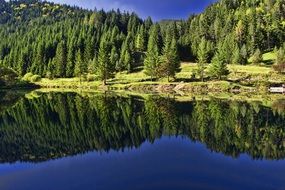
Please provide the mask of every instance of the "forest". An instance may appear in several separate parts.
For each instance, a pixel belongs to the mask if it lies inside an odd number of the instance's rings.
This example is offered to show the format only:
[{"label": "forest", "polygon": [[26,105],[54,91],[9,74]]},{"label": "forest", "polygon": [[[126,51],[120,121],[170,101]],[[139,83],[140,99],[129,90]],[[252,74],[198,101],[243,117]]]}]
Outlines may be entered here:
[{"label": "forest", "polygon": [[[154,21],[149,17],[143,20],[135,13],[123,12],[119,10],[114,10],[107,12],[103,10],[90,10],[38,0],[17,0],[8,2],[0,0],[0,66],[12,69],[21,77],[28,73],[35,75],[34,80],[41,77],[52,79],[57,78],[68,78],[77,77],[84,81],[88,75],[93,75],[96,80],[102,81],[106,84],[107,79],[112,78],[118,73],[123,72],[131,73],[141,69],[152,81],[166,77],[169,81],[175,79],[176,74],[180,69],[181,62],[197,62],[196,77],[204,81],[206,75],[216,79],[221,79],[229,74],[228,65],[233,64],[242,65],[253,64],[257,65],[261,63],[271,65],[277,71],[281,73],[285,72],[285,2],[281,0],[221,0],[211,5],[201,14],[191,15],[185,20],[172,20]],[[262,54],[273,51],[276,55],[273,64],[262,61]]]}]

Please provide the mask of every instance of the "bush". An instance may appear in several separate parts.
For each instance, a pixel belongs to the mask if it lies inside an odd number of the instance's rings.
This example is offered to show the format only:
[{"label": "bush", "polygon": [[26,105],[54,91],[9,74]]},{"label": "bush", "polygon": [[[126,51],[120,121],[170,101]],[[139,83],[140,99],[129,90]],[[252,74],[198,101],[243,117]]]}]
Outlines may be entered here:
[{"label": "bush", "polygon": [[262,56],[261,52],[258,48],[253,55],[252,58],[252,62],[253,64],[257,64],[261,63],[263,59]]},{"label": "bush", "polygon": [[94,81],[98,80],[97,79],[96,75],[94,75],[88,74],[87,77],[87,81],[89,82]]},{"label": "bush", "polygon": [[273,69],[278,72],[281,73],[285,73],[285,62],[281,64],[279,64],[273,65]]},{"label": "bush", "polygon": [[23,76],[22,80],[26,81],[30,81],[32,76],[34,75],[31,73],[27,73]]},{"label": "bush", "polygon": [[30,79],[30,82],[37,82],[41,80],[41,76],[37,75],[33,75]]}]

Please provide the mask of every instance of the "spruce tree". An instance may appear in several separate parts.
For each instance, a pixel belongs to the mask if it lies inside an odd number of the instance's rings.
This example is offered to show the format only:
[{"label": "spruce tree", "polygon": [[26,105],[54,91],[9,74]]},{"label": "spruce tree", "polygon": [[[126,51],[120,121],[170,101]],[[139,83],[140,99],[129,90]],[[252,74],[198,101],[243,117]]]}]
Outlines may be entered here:
[{"label": "spruce tree", "polygon": [[82,80],[82,77],[86,74],[87,70],[86,64],[84,62],[82,54],[80,50],[78,50],[76,54],[75,63],[74,74],[77,78],[78,76],[80,80],[80,84]]},{"label": "spruce tree", "polygon": [[236,45],[236,48],[235,46],[232,58],[232,62],[231,60],[232,64],[237,64],[235,65],[240,64],[241,64],[241,61],[242,59],[239,47]]},{"label": "spruce tree", "polygon": [[38,71],[37,74],[43,75],[43,69],[42,69],[45,63],[45,52],[44,45],[42,42],[38,44],[36,51],[36,53],[34,61],[35,66],[39,69],[36,70]]},{"label": "spruce tree", "polygon": [[198,67],[197,71],[199,76],[202,81],[204,81],[204,73],[205,71],[208,58],[207,44],[207,40],[206,42],[205,38],[202,38],[202,40],[200,44],[199,45],[197,54],[198,58]]},{"label": "spruce tree", "polygon": [[160,59],[159,54],[160,56],[159,49],[159,43],[160,39],[159,34],[159,30],[157,25],[153,25],[151,29],[150,36],[148,42],[148,46],[145,60],[144,61],[144,70],[145,74],[151,77],[151,80],[158,77],[160,63]]},{"label": "spruce tree", "polygon": [[144,25],[141,25],[139,28],[138,32],[136,36],[135,46],[137,51],[141,52],[145,51],[145,43],[146,37]]},{"label": "spruce tree", "polygon": [[241,49],[240,52],[241,56],[241,60],[240,64],[244,65],[248,63],[248,54],[247,49],[245,44],[244,44]]},{"label": "spruce tree", "polygon": [[213,58],[211,62],[210,69],[209,68],[210,75],[214,78],[218,78],[220,81],[222,78],[222,76],[227,76],[229,74],[229,70],[227,68],[227,63],[228,65],[225,54],[223,47],[223,44],[219,44],[218,49]]},{"label": "spruce tree", "polygon": [[284,51],[282,47],[280,47],[276,54],[276,58],[275,63],[277,65],[281,64],[285,64],[285,55]]},{"label": "spruce tree", "polygon": [[177,43],[175,37],[172,32],[170,27],[167,31],[167,33],[164,45],[162,57],[161,55],[160,59],[161,63],[159,67],[159,75],[162,77],[167,77],[169,83],[170,80],[170,76],[174,78],[176,73],[179,69],[180,68],[180,64],[177,52]]},{"label": "spruce tree", "polygon": [[113,46],[111,50],[110,59],[110,64],[113,66],[111,67],[116,67],[119,61],[119,57],[116,46]]},{"label": "spruce tree", "polygon": [[263,59],[262,56],[261,51],[258,49],[256,49],[256,50],[252,57],[252,62],[253,64],[257,64],[261,63]]},{"label": "spruce tree", "polygon": [[67,56],[67,52],[66,43],[63,41],[61,41],[58,45],[57,47],[55,61],[55,76],[58,77],[65,77],[66,75]]},{"label": "spruce tree", "polygon": [[67,77],[73,77],[74,75],[74,68],[75,64],[76,52],[75,45],[72,43],[70,43],[68,50],[67,59],[66,74]]},{"label": "spruce tree", "polygon": [[113,65],[110,64],[109,51],[108,53],[109,49],[108,44],[105,37],[104,36],[102,40],[101,41],[98,56],[98,62],[97,73],[101,81],[103,81],[103,84],[106,85],[107,79],[113,77]]}]

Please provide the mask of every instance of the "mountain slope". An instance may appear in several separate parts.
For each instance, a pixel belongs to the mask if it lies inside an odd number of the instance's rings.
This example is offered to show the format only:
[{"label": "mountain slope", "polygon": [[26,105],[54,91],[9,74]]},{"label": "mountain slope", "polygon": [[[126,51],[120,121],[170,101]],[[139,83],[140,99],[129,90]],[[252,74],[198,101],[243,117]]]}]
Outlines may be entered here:
[{"label": "mountain slope", "polygon": [[143,63],[148,42],[151,32],[151,28],[157,28],[159,53],[162,52],[162,44],[167,41],[167,34],[169,27],[171,35],[175,37],[178,43],[178,52],[181,60],[189,60],[196,61],[199,47],[203,38],[206,42],[206,59],[209,63],[221,47],[227,63],[235,63],[237,59],[239,64],[246,64],[248,59],[258,50],[264,53],[283,46],[285,39],[285,2],[281,0],[249,0],[245,1],[235,0],[221,0],[208,7],[202,14],[191,16],[188,20],[174,21],[163,21],[155,27],[150,18],[144,21],[134,13],[122,13],[118,10],[109,12],[99,11],[92,11],[69,6],[34,0],[21,0],[7,2],[0,0],[0,35],[5,37],[0,42],[0,65],[13,68],[21,75],[30,72],[46,77],[72,77],[80,75],[83,63],[85,72],[94,73],[98,67],[98,58],[99,48],[102,41],[107,43],[107,53],[115,73],[126,70],[130,72]]}]

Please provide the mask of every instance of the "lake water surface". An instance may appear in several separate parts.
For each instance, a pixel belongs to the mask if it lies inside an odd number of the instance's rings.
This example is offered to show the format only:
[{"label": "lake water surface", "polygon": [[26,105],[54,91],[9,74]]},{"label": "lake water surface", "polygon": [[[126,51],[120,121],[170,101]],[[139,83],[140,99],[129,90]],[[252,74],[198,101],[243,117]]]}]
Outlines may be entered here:
[{"label": "lake water surface", "polygon": [[195,99],[188,101],[179,101],[171,96],[165,97],[147,95],[143,98],[134,96],[124,96],[111,93],[88,93],[84,94],[70,93],[35,93],[29,95],[1,92],[0,97],[0,189],[50,190],[89,189],[204,189],[285,189],[285,100],[278,100],[266,103],[258,101],[254,102],[223,100],[215,98]]}]

